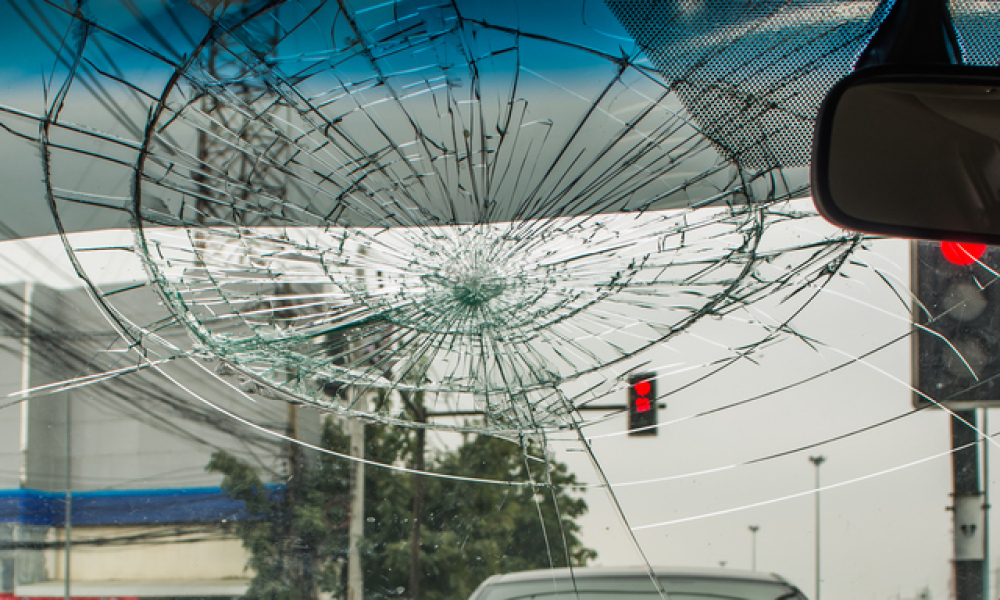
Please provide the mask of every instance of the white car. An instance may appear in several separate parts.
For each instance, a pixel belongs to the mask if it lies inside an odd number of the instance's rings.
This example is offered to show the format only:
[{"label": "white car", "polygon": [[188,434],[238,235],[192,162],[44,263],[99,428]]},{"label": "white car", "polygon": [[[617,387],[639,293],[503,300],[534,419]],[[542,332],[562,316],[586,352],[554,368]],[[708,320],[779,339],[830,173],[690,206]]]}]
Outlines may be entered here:
[{"label": "white car", "polygon": [[653,600],[663,597],[672,600],[806,600],[801,591],[778,575],[758,572],[727,569],[654,568],[665,595],[661,596],[645,568],[638,567],[602,567],[538,570],[496,575],[485,580],[468,600]]}]

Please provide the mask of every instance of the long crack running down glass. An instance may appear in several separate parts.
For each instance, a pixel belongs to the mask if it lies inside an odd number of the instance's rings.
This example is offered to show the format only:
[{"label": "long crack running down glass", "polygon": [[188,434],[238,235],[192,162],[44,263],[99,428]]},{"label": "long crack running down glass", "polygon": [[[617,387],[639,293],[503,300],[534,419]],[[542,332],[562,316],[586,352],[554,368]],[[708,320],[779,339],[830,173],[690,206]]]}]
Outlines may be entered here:
[{"label": "long crack running down glass", "polygon": [[[615,469],[623,459],[601,445],[624,441],[621,421],[629,382],[636,375],[653,373],[658,403],[680,403],[680,413],[661,413],[662,437],[682,424],[833,380],[852,366],[908,393],[907,379],[880,363],[878,353],[908,340],[906,268],[871,247],[872,242],[822,223],[806,202],[812,123],[821,97],[853,62],[892,3],[874,1],[8,1],[3,11],[24,51],[8,52],[10,85],[0,96],[5,239],[52,234],[106,323],[101,346],[80,347],[57,374],[21,378],[2,410],[15,410],[24,400],[78,392],[113,397],[116,409],[223,453],[212,455],[210,483],[271,516],[265,483],[300,500],[308,495],[297,485],[326,493],[313,523],[323,522],[338,536],[339,554],[312,556],[313,564],[335,564],[331,575],[261,559],[260,548],[247,541],[275,534],[243,527],[257,582],[288,568],[298,597],[251,587],[251,596],[306,598],[318,592],[361,590],[352,569],[359,561],[359,537],[374,540],[366,560],[394,552],[396,575],[364,574],[368,597],[468,597],[469,587],[434,579],[459,561],[494,560],[477,578],[503,570],[578,565],[595,558],[585,544],[608,544],[630,556],[628,563],[662,562],[661,538],[643,537],[645,532],[767,505],[813,493],[783,485],[688,508],[661,498],[673,481],[783,460],[786,456],[890,426],[912,412],[898,407],[823,431],[716,453],[660,470],[659,456],[640,461],[649,469]],[[439,546],[466,547],[439,496],[474,495],[462,486],[526,489],[545,562],[502,562],[503,546],[434,562]],[[395,518],[406,531],[392,539],[349,516],[360,507],[379,526],[356,488],[322,481],[310,468],[373,483],[368,495],[398,491]],[[997,8],[989,2],[953,2],[970,59],[995,62]],[[830,299],[866,310],[897,327],[878,337],[844,340],[830,328]],[[584,496],[621,520],[626,542],[583,536],[575,519],[587,512],[578,494],[591,487],[607,493]],[[15,338],[39,326],[30,319],[31,286],[9,295],[3,319]],[[496,471],[473,469],[497,438],[519,453]],[[927,453],[874,462],[869,470],[844,472],[842,483],[922,461]],[[816,360],[790,371],[767,371],[765,357],[808,353]],[[701,432],[704,443],[740,436],[723,428]],[[485,499],[482,511],[500,510],[508,496]],[[644,512],[643,499],[655,494],[662,509]],[[616,550],[597,549],[597,558],[614,565]],[[156,386],[154,402],[127,399]],[[293,518],[286,537],[308,537]],[[55,318],[48,330],[83,326]]]}]

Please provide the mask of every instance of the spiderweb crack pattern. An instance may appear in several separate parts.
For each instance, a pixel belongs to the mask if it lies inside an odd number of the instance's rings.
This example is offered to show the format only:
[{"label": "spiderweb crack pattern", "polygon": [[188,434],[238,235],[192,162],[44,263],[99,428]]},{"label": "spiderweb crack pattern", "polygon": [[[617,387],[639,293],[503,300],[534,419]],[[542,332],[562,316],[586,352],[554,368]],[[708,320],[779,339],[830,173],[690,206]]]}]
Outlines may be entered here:
[{"label": "spiderweb crack pattern", "polygon": [[[737,9],[719,1],[651,6],[638,0],[612,0],[574,11],[561,4],[542,11],[472,2],[204,2],[133,9],[134,23],[90,5],[48,5],[54,21],[38,33],[59,51],[44,112],[2,107],[2,127],[16,138],[42,145],[52,214],[64,233],[79,226],[80,214],[126,216],[134,235],[134,248],[172,319],[189,329],[192,352],[217,358],[251,390],[338,411],[353,411],[336,397],[339,389],[419,391],[484,412],[489,431],[535,430],[578,425],[577,407],[619,390],[622,381],[703,320],[746,314],[763,299],[788,298],[792,316],[811,298],[800,292],[837,273],[858,241],[849,234],[802,242],[770,233],[804,218],[785,202],[809,194],[806,173],[808,134],[819,98],[850,65],[885,10],[883,3],[762,2]],[[785,320],[742,319],[712,363],[747,357],[779,336],[795,335]],[[139,344],[157,344],[115,306],[115,297],[94,287],[94,296],[116,320],[138,327]],[[73,109],[97,104],[100,118]],[[551,17],[576,13],[553,29]]]}]

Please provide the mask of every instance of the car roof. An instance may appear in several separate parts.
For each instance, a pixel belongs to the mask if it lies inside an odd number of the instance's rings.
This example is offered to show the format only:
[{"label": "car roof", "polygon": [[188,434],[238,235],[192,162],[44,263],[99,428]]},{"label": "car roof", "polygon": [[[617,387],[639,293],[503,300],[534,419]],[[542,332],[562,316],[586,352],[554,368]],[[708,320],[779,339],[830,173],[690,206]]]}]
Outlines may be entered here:
[{"label": "car roof", "polygon": [[[572,570],[572,579],[590,579],[620,577],[628,577],[645,578],[649,576],[646,566],[619,566],[617,567],[588,567],[545,569],[495,575],[485,580],[480,587],[487,585],[500,585],[542,580],[561,579],[570,579]],[[787,581],[775,574],[735,569],[680,567],[652,567],[657,577],[677,579],[685,578],[716,579],[769,582],[774,583],[787,583]]]}]

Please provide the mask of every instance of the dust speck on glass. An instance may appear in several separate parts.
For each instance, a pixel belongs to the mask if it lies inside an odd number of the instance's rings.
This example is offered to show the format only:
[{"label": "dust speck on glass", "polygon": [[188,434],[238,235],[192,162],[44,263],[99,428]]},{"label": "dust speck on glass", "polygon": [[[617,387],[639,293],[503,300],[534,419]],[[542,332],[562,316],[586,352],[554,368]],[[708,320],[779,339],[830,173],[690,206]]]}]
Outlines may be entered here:
[{"label": "dust speck on glass", "polygon": [[[467,598],[490,575],[553,567],[646,565],[643,594],[668,598],[794,598],[797,587],[813,595],[811,561],[773,558],[767,568],[791,579],[685,583],[653,575],[661,564],[750,568],[747,523],[739,522],[740,548],[685,527],[812,496],[809,455],[911,415],[907,401],[872,416],[779,436],[781,416],[733,416],[734,428],[697,425],[864,368],[908,395],[907,376],[880,363],[878,353],[908,343],[905,329],[843,337],[837,315],[861,309],[888,323],[910,319],[906,269],[872,240],[824,225],[806,200],[813,119],[826,89],[846,74],[891,1],[762,0],[421,1],[10,0],[2,6],[5,58],[0,103],[3,255],[12,275],[3,279],[4,381],[1,419],[14,441],[0,455],[11,514],[0,512],[1,595],[30,596],[328,598]],[[951,4],[969,61],[996,64],[998,6],[970,0]],[[100,566],[100,552],[117,547],[186,548],[217,567],[139,568],[117,575]],[[800,483],[790,488],[774,473],[686,499],[680,483],[785,460],[801,462]],[[658,435],[625,436],[629,381],[647,373],[657,380]],[[918,451],[837,475],[849,483],[917,462]],[[605,598],[581,577],[547,584],[550,597]],[[809,554],[812,521],[802,520],[802,556]],[[804,353],[814,361],[781,371],[780,364]]]}]

